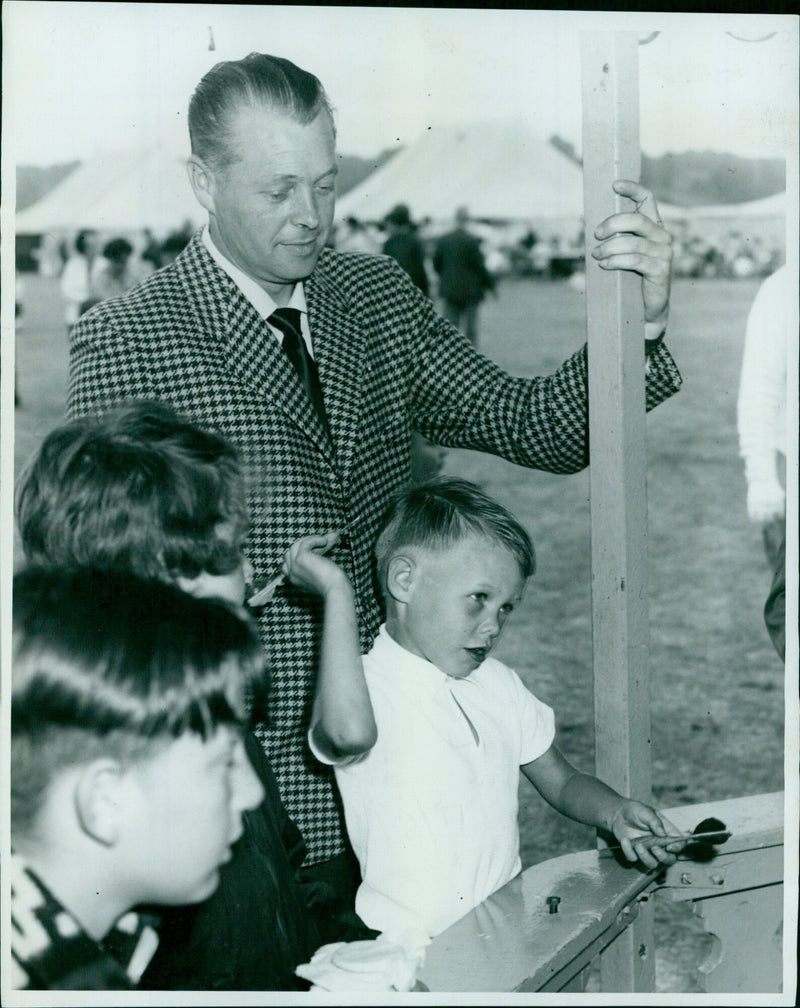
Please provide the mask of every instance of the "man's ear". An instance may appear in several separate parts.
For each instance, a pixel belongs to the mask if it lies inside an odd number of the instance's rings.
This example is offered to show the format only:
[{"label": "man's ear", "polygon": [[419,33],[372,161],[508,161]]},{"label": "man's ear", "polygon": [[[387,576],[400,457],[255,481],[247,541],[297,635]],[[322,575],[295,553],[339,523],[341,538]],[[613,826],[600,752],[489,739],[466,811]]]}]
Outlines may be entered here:
[{"label": "man's ear", "polygon": [[214,179],[213,174],[201,159],[192,154],[187,162],[187,170],[191,186],[198,201],[208,212],[214,212]]},{"label": "man's ear", "polygon": [[417,567],[412,557],[400,554],[392,557],[388,565],[386,578],[388,594],[396,601],[403,603],[408,601],[416,579]]},{"label": "man's ear", "polygon": [[120,799],[122,768],[118,762],[110,758],[103,758],[92,761],[81,770],[76,784],[75,795],[76,812],[83,831],[104,846],[111,846],[118,841],[120,826]]}]

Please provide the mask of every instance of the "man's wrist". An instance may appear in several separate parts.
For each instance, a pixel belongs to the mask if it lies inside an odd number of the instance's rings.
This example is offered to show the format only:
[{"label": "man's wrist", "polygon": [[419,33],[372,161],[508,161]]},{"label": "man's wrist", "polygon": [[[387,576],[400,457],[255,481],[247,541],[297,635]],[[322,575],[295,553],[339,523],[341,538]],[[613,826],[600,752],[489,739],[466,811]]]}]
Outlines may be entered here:
[{"label": "man's wrist", "polygon": [[645,349],[648,351],[652,350],[662,342],[666,333],[667,325],[666,321],[660,321],[658,322],[645,322]]}]

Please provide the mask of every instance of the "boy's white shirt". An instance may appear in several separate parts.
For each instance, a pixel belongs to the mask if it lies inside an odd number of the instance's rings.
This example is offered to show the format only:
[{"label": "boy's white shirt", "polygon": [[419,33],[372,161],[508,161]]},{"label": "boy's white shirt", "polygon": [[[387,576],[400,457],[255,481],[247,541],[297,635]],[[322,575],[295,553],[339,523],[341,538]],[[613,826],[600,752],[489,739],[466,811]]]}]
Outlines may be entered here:
[{"label": "boy's white shirt", "polygon": [[[510,668],[490,657],[466,679],[454,679],[397,644],[382,626],[370,653],[364,657],[364,668],[378,730],[378,742],[366,756],[334,766],[343,800],[349,836],[365,876],[356,898],[356,911],[369,926],[393,935],[420,926],[431,936],[439,933],[520,872],[518,814],[519,767],[542,756],[553,742],[555,731],[553,711],[533,695]],[[311,749],[322,762],[329,762],[317,752],[309,736]]]}]

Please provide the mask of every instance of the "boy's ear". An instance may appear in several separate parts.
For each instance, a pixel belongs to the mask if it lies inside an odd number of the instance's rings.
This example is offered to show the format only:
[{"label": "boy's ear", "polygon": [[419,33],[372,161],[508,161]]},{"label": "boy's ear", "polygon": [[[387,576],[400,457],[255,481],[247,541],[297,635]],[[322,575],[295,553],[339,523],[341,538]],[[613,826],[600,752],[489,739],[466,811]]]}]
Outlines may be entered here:
[{"label": "boy's ear", "polygon": [[403,555],[394,555],[388,563],[386,580],[388,593],[396,602],[407,602],[414,584],[417,570],[415,562],[411,557]]},{"label": "boy's ear", "polygon": [[120,826],[120,797],[122,768],[118,762],[110,758],[93,760],[81,770],[77,783],[75,793],[76,812],[83,831],[104,846],[111,846],[118,841]]},{"label": "boy's ear", "polygon": [[196,198],[205,209],[214,212],[214,199],[213,195],[214,183],[213,175],[211,171],[200,158],[193,155],[187,160],[187,169],[189,180]]}]

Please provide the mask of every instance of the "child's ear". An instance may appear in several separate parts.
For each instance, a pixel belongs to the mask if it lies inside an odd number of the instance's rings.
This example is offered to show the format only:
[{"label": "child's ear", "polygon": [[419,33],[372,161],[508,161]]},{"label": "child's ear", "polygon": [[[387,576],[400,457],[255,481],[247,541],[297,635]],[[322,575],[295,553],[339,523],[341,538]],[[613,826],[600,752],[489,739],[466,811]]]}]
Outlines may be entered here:
[{"label": "child's ear", "polygon": [[122,769],[118,762],[110,758],[96,759],[81,770],[76,786],[75,797],[77,815],[84,832],[105,846],[112,846],[118,839],[120,827],[119,815],[120,809],[120,793]]},{"label": "child's ear", "polygon": [[415,580],[416,566],[412,558],[404,555],[394,555],[389,562],[387,570],[387,591],[396,602],[407,602]]}]

